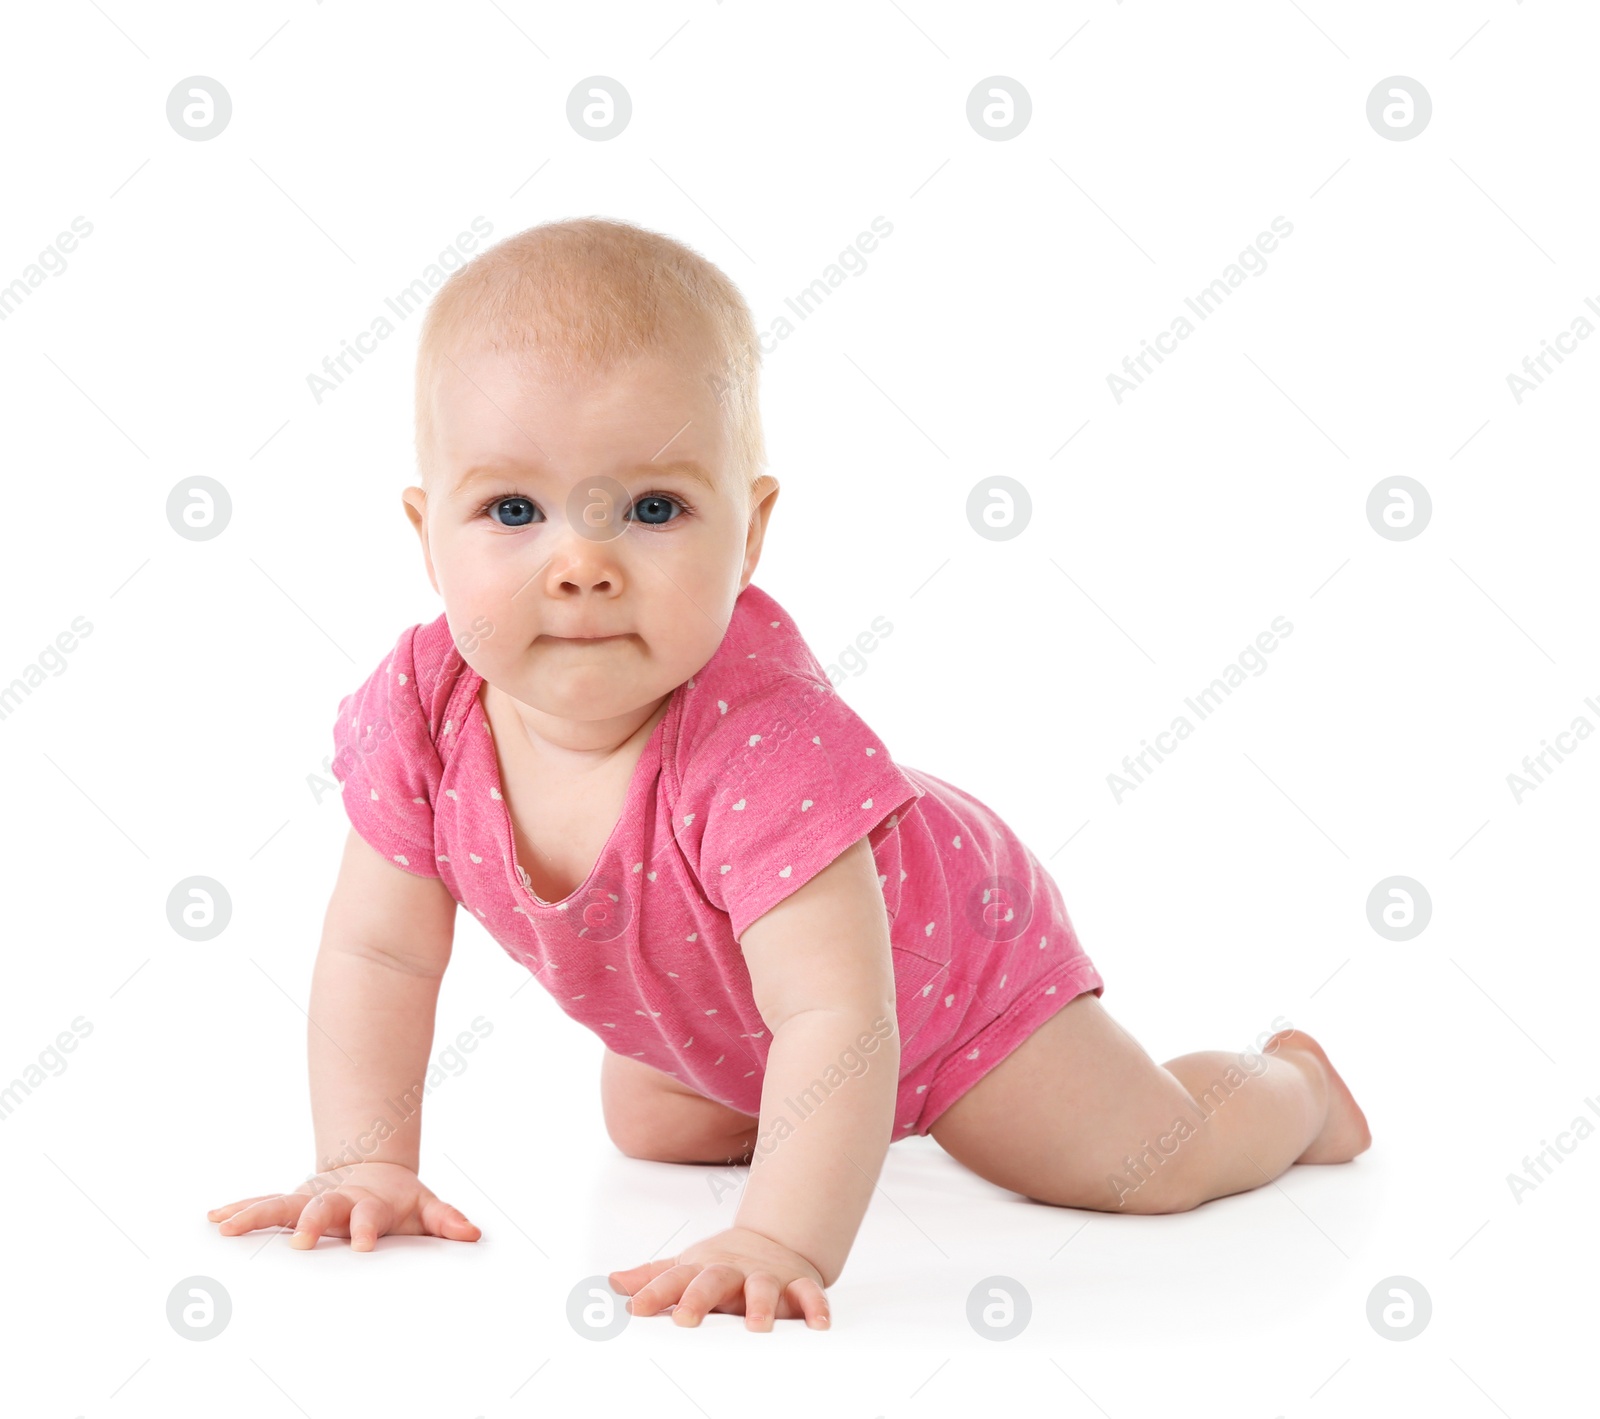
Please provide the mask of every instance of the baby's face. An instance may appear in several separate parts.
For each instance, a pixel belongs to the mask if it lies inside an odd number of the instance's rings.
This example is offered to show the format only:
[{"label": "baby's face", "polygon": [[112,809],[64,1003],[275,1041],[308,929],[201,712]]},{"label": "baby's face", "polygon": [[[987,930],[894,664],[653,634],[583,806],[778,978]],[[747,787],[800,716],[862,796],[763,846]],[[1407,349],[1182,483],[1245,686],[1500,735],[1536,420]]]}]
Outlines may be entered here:
[{"label": "baby's face", "polygon": [[753,574],[778,484],[765,476],[750,491],[730,472],[723,416],[699,362],[662,355],[645,356],[609,374],[561,383],[532,360],[484,352],[449,361],[434,397],[435,456],[427,489],[409,488],[404,498],[457,645],[472,669],[534,714],[564,721],[610,721],[647,711],[707,663],[721,641],[736,599]]}]

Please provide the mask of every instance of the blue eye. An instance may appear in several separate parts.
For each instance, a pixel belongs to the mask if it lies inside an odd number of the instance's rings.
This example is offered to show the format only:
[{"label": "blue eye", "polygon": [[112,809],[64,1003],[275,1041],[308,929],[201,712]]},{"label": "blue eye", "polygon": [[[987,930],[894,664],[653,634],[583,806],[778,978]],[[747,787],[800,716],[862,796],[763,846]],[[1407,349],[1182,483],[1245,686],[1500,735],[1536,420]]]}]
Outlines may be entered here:
[{"label": "blue eye", "polygon": [[673,506],[687,512],[687,507],[678,499],[667,495],[649,494],[639,499],[634,505],[639,515],[631,520],[639,521],[648,526],[662,526],[674,519],[672,512]]},{"label": "blue eye", "polygon": [[[492,500],[483,510],[490,514],[492,519],[504,526],[519,527],[530,525],[535,519],[535,514],[542,518],[542,513],[532,501],[520,495],[504,495]],[[505,516],[494,516],[496,509],[506,509]]]}]

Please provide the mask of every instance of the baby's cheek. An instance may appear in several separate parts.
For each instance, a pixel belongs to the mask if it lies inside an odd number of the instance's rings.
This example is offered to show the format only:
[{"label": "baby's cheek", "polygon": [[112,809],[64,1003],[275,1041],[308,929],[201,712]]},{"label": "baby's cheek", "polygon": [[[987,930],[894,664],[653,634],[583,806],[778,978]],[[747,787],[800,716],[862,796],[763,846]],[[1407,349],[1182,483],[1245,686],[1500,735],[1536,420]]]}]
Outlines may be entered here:
[{"label": "baby's cheek", "polygon": [[659,679],[673,687],[684,683],[707,665],[715,655],[720,643],[716,625],[697,613],[691,617],[678,608],[670,607],[651,615],[652,629],[646,633],[652,669],[660,667]]},{"label": "baby's cheek", "polygon": [[459,619],[453,613],[449,617],[453,641],[459,653],[477,670],[474,658],[480,654],[496,631],[496,624],[487,612],[479,610]]},{"label": "baby's cheek", "polygon": [[499,578],[480,568],[449,563],[442,567],[436,559],[435,566],[452,640],[456,649],[475,669],[479,668],[473,658],[495,649],[497,640],[502,645],[511,639],[510,634],[514,594],[527,579],[526,569],[518,581],[502,587]]}]

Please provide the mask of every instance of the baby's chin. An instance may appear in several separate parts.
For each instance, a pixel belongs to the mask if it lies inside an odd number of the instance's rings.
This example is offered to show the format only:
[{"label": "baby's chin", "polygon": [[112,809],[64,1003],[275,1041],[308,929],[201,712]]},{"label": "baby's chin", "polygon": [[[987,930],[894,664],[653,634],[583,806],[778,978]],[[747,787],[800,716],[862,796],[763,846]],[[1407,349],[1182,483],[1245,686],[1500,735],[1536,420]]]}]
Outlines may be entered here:
[{"label": "baby's chin", "polygon": [[502,673],[483,674],[492,686],[524,708],[555,719],[577,722],[601,723],[630,717],[657,704],[681,682],[658,685],[659,675],[634,673],[623,663],[629,653],[626,649],[598,647],[570,651],[558,647],[553,655],[541,658],[536,651],[530,663]]}]

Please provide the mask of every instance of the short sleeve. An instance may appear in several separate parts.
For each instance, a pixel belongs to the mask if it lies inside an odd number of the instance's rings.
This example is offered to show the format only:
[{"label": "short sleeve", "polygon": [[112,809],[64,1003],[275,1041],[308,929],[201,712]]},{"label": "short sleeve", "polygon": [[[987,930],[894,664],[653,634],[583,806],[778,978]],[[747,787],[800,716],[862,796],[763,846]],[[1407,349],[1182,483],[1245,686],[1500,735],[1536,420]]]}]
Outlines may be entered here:
[{"label": "short sleeve", "polygon": [[336,750],[331,769],[341,783],[344,806],[352,827],[380,854],[416,876],[439,877],[434,846],[433,798],[443,772],[423,706],[414,656],[417,626],[404,631],[393,650],[359,688],[341,700],[334,732]]},{"label": "short sleeve", "polygon": [[754,921],[810,880],[859,839],[869,837],[875,850],[926,790],[893,761],[884,744],[826,682],[789,675],[720,711],[714,730],[678,766],[674,831],[708,901],[728,915],[735,940]]}]

